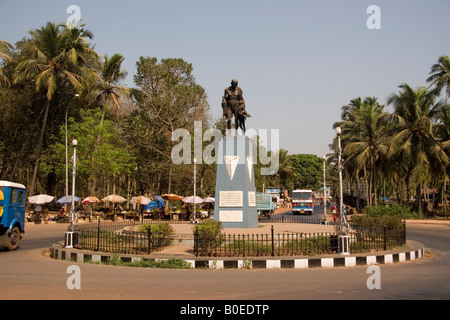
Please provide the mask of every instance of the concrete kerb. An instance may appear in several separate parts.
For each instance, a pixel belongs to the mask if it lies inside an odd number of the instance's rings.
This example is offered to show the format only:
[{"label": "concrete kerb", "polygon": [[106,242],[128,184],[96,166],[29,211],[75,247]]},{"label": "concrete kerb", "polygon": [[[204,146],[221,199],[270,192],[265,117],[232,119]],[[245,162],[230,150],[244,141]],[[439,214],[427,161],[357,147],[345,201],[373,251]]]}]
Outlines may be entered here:
[{"label": "concrete kerb", "polygon": [[[143,259],[153,259],[157,260],[180,259],[186,261],[194,268],[225,269],[282,269],[286,268],[295,269],[322,268],[366,266],[377,264],[390,264],[411,261],[422,258],[425,253],[425,249],[422,244],[415,242],[407,241],[406,248],[397,250],[360,254],[341,255],[337,254],[326,256],[304,257],[244,257],[222,258],[199,257],[176,254],[171,255],[158,253],[147,255],[139,255],[121,254],[117,255],[125,262],[127,262]],[[63,243],[55,243],[50,249],[52,258],[62,260],[81,262],[105,262],[111,259],[113,255],[108,253],[80,250],[72,248],[65,248]]]},{"label": "concrete kerb", "polygon": [[[157,260],[180,259],[189,263],[192,268],[227,269],[280,269],[289,268],[293,269],[324,268],[366,266],[377,264],[388,264],[411,261],[422,258],[426,252],[424,246],[420,243],[408,240],[405,247],[396,250],[344,255],[338,254],[311,257],[307,256],[257,257],[225,257],[221,258],[207,257],[196,257],[192,252],[192,246],[172,246],[162,251],[146,255],[118,254],[122,261],[127,262],[143,259],[153,259]],[[65,260],[81,262],[100,262],[109,260],[113,255],[109,253],[81,250],[73,248],[65,248],[63,243],[55,243],[50,249],[52,258],[61,260]],[[314,226],[308,225],[286,224],[278,224],[273,225],[277,232],[306,232],[301,230],[307,228],[310,233],[313,226],[315,232],[327,232],[331,226],[321,225]],[[259,233],[270,232],[272,224],[263,225],[256,230],[241,229],[235,230],[226,230],[226,233],[243,233],[250,234],[255,231]],[[193,224],[177,228],[192,228]]]}]

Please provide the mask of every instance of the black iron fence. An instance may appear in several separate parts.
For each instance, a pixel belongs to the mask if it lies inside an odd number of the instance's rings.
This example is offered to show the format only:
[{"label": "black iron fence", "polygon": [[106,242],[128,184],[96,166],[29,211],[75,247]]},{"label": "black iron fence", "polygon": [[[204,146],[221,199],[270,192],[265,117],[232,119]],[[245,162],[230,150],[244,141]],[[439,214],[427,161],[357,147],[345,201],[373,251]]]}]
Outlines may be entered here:
[{"label": "black iron fence", "polygon": [[161,250],[166,247],[171,245],[173,238],[162,236],[152,231],[151,227],[144,231],[139,231],[139,226],[146,224],[152,225],[162,222],[158,220],[146,220],[139,222],[129,220],[125,220],[121,222],[108,222],[100,223],[100,219],[96,226],[91,224],[89,225],[78,225],[75,231],[78,233],[78,243],[74,245],[77,248],[95,251],[130,254],[147,254]]},{"label": "black iron fence", "polygon": [[[270,234],[221,234],[213,238],[210,237],[202,238],[196,230],[194,237],[194,252],[196,256],[222,256],[226,257],[231,256],[284,256],[295,255],[306,256],[327,254],[331,254],[339,252],[339,236],[335,233],[280,233],[274,234],[273,227]],[[377,228],[353,230],[347,234],[349,238],[350,251],[353,253],[386,250],[401,246],[406,243],[406,231],[405,226],[399,229]]]},{"label": "black iron fence", "polygon": [[[200,236],[197,228],[193,235],[194,241],[193,247],[195,256],[215,256],[219,257],[238,256],[247,256],[251,257],[264,256],[306,256],[328,254],[339,252],[339,236],[335,233],[274,233],[273,226],[269,234],[222,234],[215,236]],[[171,245],[173,238],[153,232],[151,227],[139,232],[139,226],[146,224],[152,225],[167,221],[152,220],[138,221],[127,220],[122,222],[104,222],[95,224],[78,225],[75,230],[78,234],[76,248],[104,252],[132,254],[149,254]],[[387,250],[401,246],[406,243],[406,228],[404,223],[401,228],[393,229],[384,227],[376,228],[361,228],[357,226],[353,226],[348,234],[351,253]]]},{"label": "black iron fence", "polygon": [[282,217],[261,218],[260,222],[269,223],[291,223],[310,224],[323,224],[324,220],[320,218],[304,217],[290,217],[280,216]]}]

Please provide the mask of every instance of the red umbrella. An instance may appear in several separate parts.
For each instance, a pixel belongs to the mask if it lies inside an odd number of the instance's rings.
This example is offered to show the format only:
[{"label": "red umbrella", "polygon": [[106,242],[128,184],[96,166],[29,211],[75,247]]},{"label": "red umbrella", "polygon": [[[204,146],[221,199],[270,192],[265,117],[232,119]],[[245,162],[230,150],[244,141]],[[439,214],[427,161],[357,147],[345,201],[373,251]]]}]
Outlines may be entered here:
[{"label": "red umbrella", "polygon": [[92,220],[93,208],[92,204],[93,205],[94,203],[98,203],[101,201],[98,198],[93,196],[90,196],[86,198],[82,201],[82,204],[87,205],[91,205],[90,221]]},{"label": "red umbrella", "polygon": [[91,196],[90,196],[86,198],[82,201],[82,204],[86,204],[99,203],[100,201],[97,197]]}]

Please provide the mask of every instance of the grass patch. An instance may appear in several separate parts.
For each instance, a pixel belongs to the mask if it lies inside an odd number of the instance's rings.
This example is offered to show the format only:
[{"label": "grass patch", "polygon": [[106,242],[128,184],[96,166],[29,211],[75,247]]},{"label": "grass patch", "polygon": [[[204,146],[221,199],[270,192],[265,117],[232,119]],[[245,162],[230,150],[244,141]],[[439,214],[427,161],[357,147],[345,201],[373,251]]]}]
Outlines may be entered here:
[{"label": "grass patch", "polygon": [[173,258],[166,260],[161,260],[141,258],[134,261],[123,261],[121,257],[114,253],[108,261],[97,262],[97,264],[109,265],[116,266],[135,267],[144,268],[154,268],[177,269],[191,269],[191,264],[183,260],[179,259],[173,259]]}]

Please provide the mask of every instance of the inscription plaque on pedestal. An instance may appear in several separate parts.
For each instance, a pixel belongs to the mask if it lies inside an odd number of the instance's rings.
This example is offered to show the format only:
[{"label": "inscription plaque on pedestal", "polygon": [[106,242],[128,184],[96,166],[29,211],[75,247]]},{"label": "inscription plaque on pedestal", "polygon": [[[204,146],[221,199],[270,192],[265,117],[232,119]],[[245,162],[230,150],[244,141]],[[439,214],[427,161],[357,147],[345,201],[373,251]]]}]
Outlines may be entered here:
[{"label": "inscription plaque on pedestal", "polygon": [[219,216],[221,222],[243,222],[243,211],[241,210],[221,210]]},{"label": "inscription plaque on pedestal", "polygon": [[243,191],[219,191],[219,207],[242,207],[243,205]]},{"label": "inscription plaque on pedestal", "polygon": [[256,207],[256,192],[252,191],[248,191],[248,199],[249,207]]},{"label": "inscription plaque on pedestal", "polygon": [[218,144],[217,155],[218,153],[217,164],[216,187],[215,199],[214,220],[222,222],[223,228],[254,228],[258,227],[258,219],[256,207],[256,194],[253,164],[253,145],[247,136],[225,136]]}]

